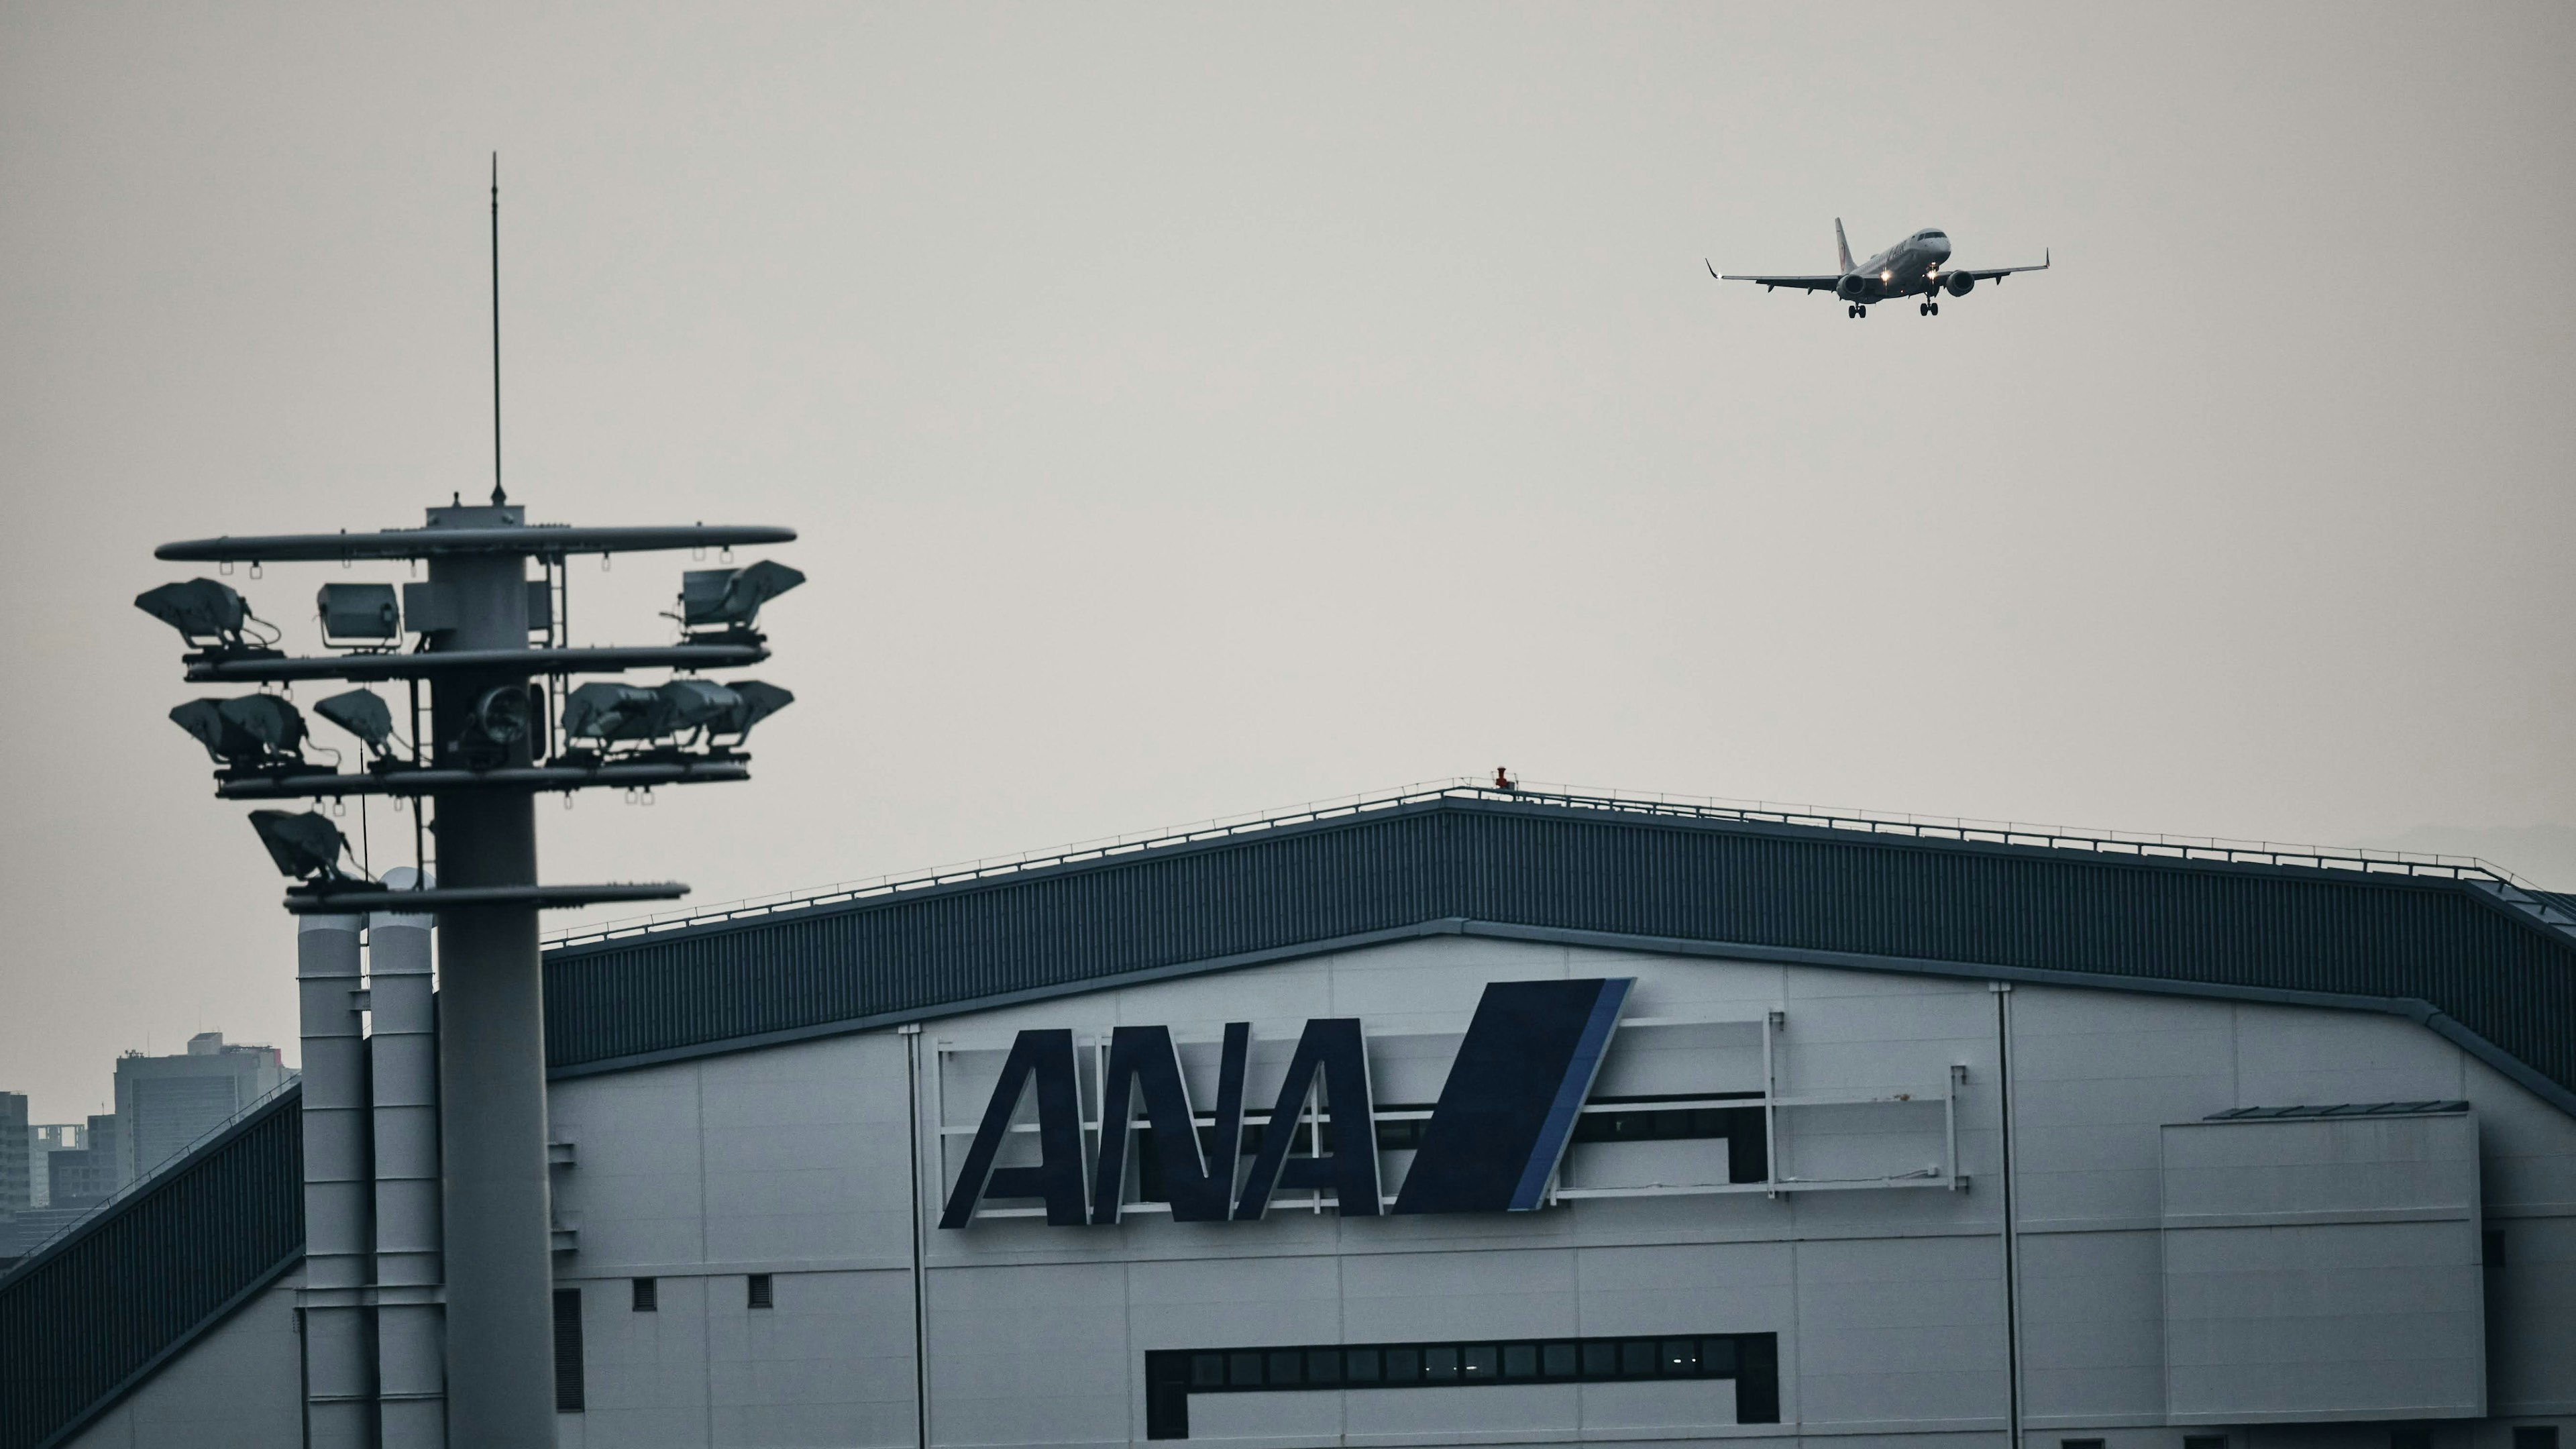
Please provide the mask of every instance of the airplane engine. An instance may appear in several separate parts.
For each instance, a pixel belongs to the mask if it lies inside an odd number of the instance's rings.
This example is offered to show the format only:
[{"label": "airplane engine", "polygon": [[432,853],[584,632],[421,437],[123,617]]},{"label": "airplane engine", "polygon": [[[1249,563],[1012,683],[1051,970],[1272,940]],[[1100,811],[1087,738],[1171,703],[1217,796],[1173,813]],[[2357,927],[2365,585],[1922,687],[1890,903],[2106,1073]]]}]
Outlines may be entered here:
[{"label": "airplane engine", "polygon": [[1965,273],[1955,273],[1944,279],[1943,285],[1952,297],[1965,297],[1975,284],[1975,277]]},{"label": "airplane engine", "polygon": [[1837,283],[1836,290],[1839,297],[1849,303],[1856,303],[1866,300],[1868,288],[1867,279],[1857,274],[1847,274]]}]

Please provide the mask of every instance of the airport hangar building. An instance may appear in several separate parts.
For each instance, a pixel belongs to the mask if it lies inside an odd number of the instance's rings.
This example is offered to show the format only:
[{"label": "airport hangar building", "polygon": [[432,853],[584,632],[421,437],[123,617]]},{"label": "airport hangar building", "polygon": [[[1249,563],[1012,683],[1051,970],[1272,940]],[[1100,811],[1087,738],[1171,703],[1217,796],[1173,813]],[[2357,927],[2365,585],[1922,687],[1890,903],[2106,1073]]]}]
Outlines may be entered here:
[{"label": "airport hangar building", "polygon": [[[1895,1442],[2089,1449],[2554,1449],[2576,1419],[2576,903],[2472,867],[1452,788],[555,946],[547,954],[560,1440],[564,1445],[1443,1444]],[[307,1423],[297,1301],[304,1250],[296,1096],[286,1092],[0,1281],[0,1445],[287,1445]]]}]

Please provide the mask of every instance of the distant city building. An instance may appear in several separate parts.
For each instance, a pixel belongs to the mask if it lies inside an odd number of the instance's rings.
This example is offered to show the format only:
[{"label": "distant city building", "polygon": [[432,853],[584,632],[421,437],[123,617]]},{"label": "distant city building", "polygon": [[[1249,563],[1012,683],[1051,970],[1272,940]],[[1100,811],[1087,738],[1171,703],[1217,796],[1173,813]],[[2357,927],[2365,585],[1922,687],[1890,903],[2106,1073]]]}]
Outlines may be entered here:
[{"label": "distant city building", "polygon": [[113,1114],[90,1115],[85,1128],[52,1129],[79,1132],[85,1145],[77,1149],[57,1149],[47,1157],[49,1208],[77,1211],[86,1210],[113,1193],[119,1185],[121,1157],[119,1123]]},{"label": "distant city building", "polygon": [[41,1209],[51,1205],[51,1158],[55,1153],[83,1151],[88,1147],[88,1131],[84,1124],[39,1124],[28,1127],[30,1186],[33,1206]]},{"label": "distant city building", "polygon": [[149,1172],[231,1118],[235,1112],[286,1081],[280,1050],[267,1045],[227,1045],[220,1032],[203,1032],[191,1038],[183,1055],[153,1057],[132,1053],[118,1059],[115,1070],[115,1110],[119,1131],[116,1187]]},{"label": "distant city building", "polygon": [[13,1214],[34,1206],[29,1165],[32,1140],[29,1128],[29,1098],[23,1093],[0,1092],[0,1215]]}]

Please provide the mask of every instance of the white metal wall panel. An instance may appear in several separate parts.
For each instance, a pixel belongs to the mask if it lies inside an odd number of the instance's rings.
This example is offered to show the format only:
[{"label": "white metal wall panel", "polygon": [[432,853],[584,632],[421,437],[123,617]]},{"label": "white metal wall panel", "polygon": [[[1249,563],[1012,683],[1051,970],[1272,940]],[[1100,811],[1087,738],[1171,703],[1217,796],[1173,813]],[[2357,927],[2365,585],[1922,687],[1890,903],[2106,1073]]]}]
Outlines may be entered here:
[{"label": "white metal wall panel", "polygon": [[2008,1425],[2002,1246],[1993,1236],[1803,1241],[1796,1248],[1799,1404],[1804,1423],[1919,1429],[1999,1429]]},{"label": "white metal wall panel", "polygon": [[[1563,978],[1575,975],[1623,974],[1598,965],[1589,954],[1558,946],[1462,937],[1436,937],[1394,946],[1341,953],[1326,959],[1331,973],[1329,1011],[1317,1010],[1311,998],[1291,1005],[1289,1013],[1299,1021],[1315,1015],[1360,1016],[1391,1031],[1419,1030],[1447,1023],[1462,1027],[1487,982]],[[1583,956],[1583,970],[1570,968],[1569,958]],[[1630,1014],[1641,1014],[1632,1001]]]},{"label": "white metal wall panel", "polygon": [[2486,1396],[2477,1140],[2475,1117],[2464,1113],[2397,1117],[2262,1119],[2173,1125],[2165,1130],[2165,1296],[2168,1414],[2181,1423],[2474,1417],[2485,1413]]},{"label": "white metal wall panel", "polygon": [[905,1055],[899,1038],[882,1034],[822,1041],[705,1063],[702,1102],[710,1261],[740,1263],[903,1256],[910,1223],[906,1125]]},{"label": "white metal wall panel", "polygon": [[773,1275],[774,1308],[749,1310],[743,1279],[730,1275],[704,1280],[708,1285],[708,1424],[713,1445],[780,1449],[914,1444],[916,1431],[911,1278],[908,1270],[861,1272],[784,1272]]},{"label": "white metal wall panel", "polygon": [[2236,1092],[2239,1105],[2337,1104],[2462,1098],[2466,1096],[2465,1055],[2446,1040],[2407,1021],[2376,1013],[2326,1011],[2242,1002],[2233,1008],[2236,1043]]},{"label": "white metal wall panel", "polygon": [[262,1449],[300,1443],[302,1410],[297,1372],[299,1340],[294,1320],[295,1295],[302,1274],[295,1272],[265,1290],[67,1442],[65,1449],[134,1449],[138,1446],[188,1446],[194,1449]]},{"label": "white metal wall panel", "polygon": [[[2504,1261],[2486,1266],[2490,1413],[2497,1415],[2551,1414],[2576,1418],[2576,1270],[2576,1120],[2531,1097],[2481,1062],[2468,1064],[2469,1099],[2477,1105],[2485,1227],[2495,1234]],[[2576,1446],[2576,1423],[2569,1424],[2561,1439]]]},{"label": "white metal wall panel", "polygon": [[1121,1443],[1143,1434],[1128,1389],[1136,1374],[1122,1264],[1106,1262],[947,1269],[930,1275],[928,1299],[934,1434],[940,1443],[961,1445]]},{"label": "white metal wall panel", "polygon": [[557,1217],[580,1223],[583,1272],[651,1271],[662,1266],[703,1264],[707,1253],[705,1150],[701,1098],[703,1063],[687,1063],[552,1085],[549,1094],[549,1132],[558,1140],[574,1143],[576,1166],[554,1173]]},{"label": "white metal wall panel", "polygon": [[658,1310],[633,1312],[630,1284],[625,1277],[562,1282],[582,1288],[585,1414],[559,1417],[559,1423],[578,1419],[589,1443],[635,1449],[699,1449],[710,1444],[710,1306],[728,1287],[736,1298],[744,1292],[741,1278],[689,1275],[657,1279]]},{"label": "white metal wall panel", "polygon": [[1344,1394],[1350,1436],[1359,1442],[1414,1444],[1508,1441],[1526,1433],[1542,1444],[1560,1433],[1569,1441],[1582,1406],[1578,1391],[1570,1386],[1545,1385],[1466,1388],[1424,1388]]},{"label": "white metal wall panel", "polygon": [[2153,1227],[2161,1212],[2161,1126],[2196,1119],[2237,1106],[2234,1009],[2226,1003],[2186,998],[2024,987],[2012,992],[2017,1143],[2016,1210],[2023,1225]]},{"label": "white metal wall panel", "polygon": [[[1125,1301],[1134,1325],[1134,1346],[1138,1354],[1151,1349],[1331,1343],[1347,1340],[1342,1283],[1345,1265],[1335,1256],[1245,1257],[1222,1273],[1210,1272],[1204,1260],[1135,1261],[1125,1265]],[[1351,1273],[1366,1274],[1368,1264],[1353,1265]]]},{"label": "white metal wall panel", "polygon": [[[1785,1016],[1777,1047],[1781,1091],[1791,1097],[1853,1093],[1911,1093],[1920,1101],[1943,1091],[1953,1065],[1967,1068],[1959,1103],[1959,1162],[1977,1190],[1967,1193],[1933,1190],[1818,1191],[1786,1197],[1777,1204],[1795,1233],[1842,1236],[1955,1231],[2001,1233],[2001,1195],[1992,1191],[2001,1162],[1994,998],[1981,982],[1788,967],[1780,972]],[[1812,1107],[1777,1112],[1773,1170],[1782,1177],[1807,1180],[1882,1176],[1918,1170],[1945,1154],[1939,1106],[1926,1104],[1897,1107]],[[1757,969],[1725,963],[1723,970]]]},{"label": "white metal wall panel", "polygon": [[2162,1421],[2164,1397],[2161,1241],[2157,1230],[2144,1228],[2125,1231],[2065,1230],[2020,1235],[2021,1346],[2025,1420],[2036,1428],[2081,1428]]},{"label": "white metal wall panel", "polygon": [[[2576,1301],[2576,1212],[2563,1211],[2547,1216],[2514,1217],[2496,1222],[2506,1263],[2487,1271],[2491,1376],[2489,1382],[2489,1411],[2500,1416],[2551,1414],[2576,1418],[2576,1315],[2569,1310]],[[2564,1438],[2576,1443],[2576,1423]]]}]

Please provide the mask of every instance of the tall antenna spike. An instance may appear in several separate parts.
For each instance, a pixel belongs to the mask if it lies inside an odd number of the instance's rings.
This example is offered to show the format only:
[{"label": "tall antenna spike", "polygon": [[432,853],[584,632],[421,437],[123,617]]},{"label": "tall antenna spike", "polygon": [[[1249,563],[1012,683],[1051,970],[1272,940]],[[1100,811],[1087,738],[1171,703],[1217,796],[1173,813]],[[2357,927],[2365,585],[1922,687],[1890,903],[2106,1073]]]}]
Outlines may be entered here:
[{"label": "tall antenna spike", "polygon": [[500,312],[499,277],[497,151],[492,154],[491,200],[492,333],[493,351],[494,447],[495,483],[491,498],[492,504],[497,507],[507,504],[502,475]]}]

